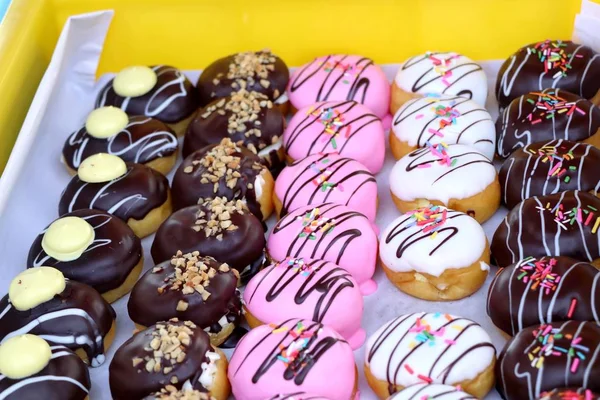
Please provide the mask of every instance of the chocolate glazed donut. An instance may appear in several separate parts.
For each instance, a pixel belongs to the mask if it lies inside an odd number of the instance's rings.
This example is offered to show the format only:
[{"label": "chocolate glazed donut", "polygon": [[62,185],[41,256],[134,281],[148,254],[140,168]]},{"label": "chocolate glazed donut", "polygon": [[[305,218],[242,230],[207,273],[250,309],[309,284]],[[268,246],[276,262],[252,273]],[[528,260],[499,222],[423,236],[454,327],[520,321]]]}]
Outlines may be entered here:
[{"label": "chocolate glazed donut", "polygon": [[589,262],[596,265],[600,256],[600,241],[597,236],[600,223],[600,199],[590,193],[578,191],[568,191],[547,196],[535,196],[525,200],[515,206],[502,221],[492,237],[491,251],[497,266],[504,267],[530,256],[534,257],[553,256],[567,256],[577,260]]},{"label": "chocolate glazed donut", "polygon": [[[496,96],[501,109],[507,106],[514,99],[529,92],[539,91],[546,88],[559,88],[576,94],[587,99],[593,98],[600,89],[600,54],[596,53],[589,47],[568,41],[548,41],[533,43],[521,48],[504,62],[499,71],[496,83]],[[551,62],[547,61],[551,53],[555,53],[555,59]]]},{"label": "chocolate glazed donut", "polygon": [[103,293],[121,286],[135,266],[139,263],[142,256],[142,250],[141,241],[123,221],[103,211],[87,209],[81,209],[65,215],[63,217],[71,216],[80,217],[87,221],[93,228],[95,233],[95,239],[78,259],[71,261],[59,261],[46,254],[41,245],[45,230],[35,239],[30,249],[27,261],[27,268],[46,266],[54,267],[62,272],[67,278],[88,284],[101,293]]},{"label": "chocolate glazed donut", "polygon": [[539,259],[529,257],[498,271],[490,286],[487,301],[487,313],[495,325],[509,335],[514,335],[525,328],[555,321],[575,320],[600,322],[600,314],[598,308],[600,304],[600,271],[591,264],[577,261],[567,257],[543,257]]},{"label": "chocolate glazed donut", "polygon": [[600,398],[600,394],[594,393],[590,390],[585,388],[568,387],[566,388],[557,388],[547,392],[542,393],[536,400],[596,400]]},{"label": "chocolate glazed donut", "polygon": [[31,309],[24,311],[19,311],[10,304],[8,294],[0,300],[0,341],[4,341],[9,337],[29,333],[43,337],[51,345],[63,345],[75,351],[80,348],[84,350],[92,367],[96,367],[104,362],[104,338],[110,330],[116,317],[115,311],[102,297],[99,293],[87,285],[66,279],[66,289],[61,293],[56,295],[51,299]]},{"label": "chocolate glazed donut", "polygon": [[566,139],[574,141],[588,141],[600,132],[600,109],[595,107],[593,103],[583,98],[560,89],[546,89],[540,92],[528,93],[513,100],[499,116],[496,122],[496,130],[498,138],[496,152],[499,157],[506,158],[514,151],[535,142],[550,141],[554,139]]},{"label": "chocolate glazed donut", "polygon": [[541,393],[555,388],[568,386],[583,387],[596,392],[600,391],[600,382],[597,378],[600,374],[600,326],[592,322],[569,321],[567,322],[557,322],[524,329],[508,342],[500,355],[496,366],[497,388],[504,399],[511,400],[536,399]]},{"label": "chocolate glazed donut", "polygon": [[600,188],[600,177],[597,172],[600,168],[600,150],[591,145],[559,139],[534,143],[512,153],[502,166],[499,172],[499,179],[502,191],[502,200],[508,207],[512,208],[524,199],[534,196],[541,196],[569,190],[575,190],[588,191],[596,194]]},{"label": "chocolate glazed donut", "polygon": [[175,68],[170,66],[159,65],[150,67],[156,72],[157,82],[151,91],[141,96],[133,97],[121,97],[114,91],[112,78],[100,92],[96,101],[96,108],[104,106],[116,106],[131,115],[142,115],[156,118],[167,123],[174,123],[184,119],[192,114],[198,107],[198,100],[193,85],[182,72]]}]

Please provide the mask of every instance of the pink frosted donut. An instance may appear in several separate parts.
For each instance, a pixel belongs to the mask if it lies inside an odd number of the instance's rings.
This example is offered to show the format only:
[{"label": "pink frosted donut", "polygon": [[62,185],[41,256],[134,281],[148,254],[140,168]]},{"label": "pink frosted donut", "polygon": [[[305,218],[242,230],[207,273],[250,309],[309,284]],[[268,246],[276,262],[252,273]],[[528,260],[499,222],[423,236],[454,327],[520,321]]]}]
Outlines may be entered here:
[{"label": "pink frosted donut", "polygon": [[243,297],[245,311],[263,323],[269,323],[281,321],[292,316],[322,323],[334,329],[345,338],[353,349],[360,348],[366,337],[365,331],[361,328],[361,320],[363,312],[363,299],[357,283],[348,272],[332,262],[299,258],[290,258],[264,269],[251,279],[247,285]]},{"label": "pink frosted donut", "polygon": [[330,261],[347,270],[359,284],[362,293],[366,295],[376,291],[377,285],[372,279],[375,269],[377,259],[378,243],[374,225],[362,214],[342,205],[330,203],[302,207],[288,214],[279,221],[272,230],[267,242],[267,256],[274,261],[282,261],[289,257],[303,257]]},{"label": "pink frosted donut", "polygon": [[293,392],[295,393],[280,394],[273,396],[269,398],[265,398],[264,400],[330,400],[328,398],[316,395],[306,393],[302,392]]},{"label": "pink frosted donut", "polygon": [[337,153],[345,157],[352,158],[362,163],[373,173],[379,172],[383,165],[385,153],[385,139],[384,128],[380,119],[366,107],[355,101],[336,101],[320,102],[301,108],[292,118],[283,135],[283,145],[289,157],[294,160],[298,160],[312,154],[321,153]]},{"label": "pink frosted donut", "polygon": [[234,398],[246,400],[260,400],[284,393],[306,392],[336,400],[357,399],[357,373],[352,350],[339,334],[329,327],[309,320],[297,319],[290,319],[282,323],[259,326],[246,334],[238,344],[229,362],[228,375]]},{"label": "pink frosted donut", "polygon": [[333,154],[314,154],[292,164],[282,170],[275,183],[275,206],[280,217],[302,206],[319,204],[328,202],[345,205],[354,210],[360,211],[371,220],[375,220],[377,209],[377,183],[375,177],[359,162]]},{"label": "pink frosted donut", "polygon": [[365,105],[381,119],[388,113],[390,100],[390,85],[382,69],[370,59],[359,55],[348,55],[340,54],[319,57],[299,68],[293,73],[288,84],[287,93],[291,104],[298,110],[316,102],[334,100],[354,100]]}]

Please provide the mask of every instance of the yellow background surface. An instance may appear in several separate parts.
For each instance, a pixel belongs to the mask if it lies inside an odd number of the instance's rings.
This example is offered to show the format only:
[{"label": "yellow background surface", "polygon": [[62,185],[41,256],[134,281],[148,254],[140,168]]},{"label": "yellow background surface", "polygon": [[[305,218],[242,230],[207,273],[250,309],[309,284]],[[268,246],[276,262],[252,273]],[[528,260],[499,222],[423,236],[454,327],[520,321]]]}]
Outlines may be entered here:
[{"label": "yellow background surface", "polygon": [[97,73],[113,72],[132,64],[170,64],[183,69],[201,69],[215,59],[234,52],[253,49],[270,48],[292,66],[300,65],[317,56],[330,53],[358,53],[372,58],[379,63],[397,63],[412,55],[429,50],[454,50],[465,54],[476,60],[504,58],[523,45],[548,38],[570,39],[574,18],[580,7],[581,0],[279,0],[275,1],[259,0],[14,0],[0,29],[0,92],[3,96],[0,111],[0,172],[4,166],[38,84],[48,63],[64,22],[71,15],[114,8],[115,14]]}]

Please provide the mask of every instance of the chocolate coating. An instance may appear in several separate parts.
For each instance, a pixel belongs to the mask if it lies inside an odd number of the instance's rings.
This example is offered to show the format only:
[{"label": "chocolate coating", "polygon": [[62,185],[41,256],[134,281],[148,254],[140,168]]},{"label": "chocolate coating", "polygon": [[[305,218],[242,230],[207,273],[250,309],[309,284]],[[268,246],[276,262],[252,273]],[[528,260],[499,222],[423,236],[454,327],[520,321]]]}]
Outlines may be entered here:
[{"label": "chocolate coating", "polygon": [[[266,147],[278,142],[282,136],[285,128],[285,120],[284,116],[278,107],[273,107],[271,102],[265,99],[264,106],[260,106],[259,111],[255,113],[256,117],[253,121],[249,120],[237,125],[245,127],[243,131],[239,128],[231,128],[230,119],[237,120],[241,113],[247,113],[247,110],[235,112],[227,108],[227,103],[231,102],[232,96],[228,96],[223,99],[217,99],[200,109],[195,117],[188,126],[185,136],[183,147],[183,156],[186,157],[193,152],[209,145],[219,143],[224,138],[228,137],[236,143],[240,141],[247,147],[253,147],[259,153]],[[260,130],[260,137],[253,133],[246,135],[250,131],[255,129]],[[216,106],[222,104],[221,108]]]},{"label": "chocolate coating", "polygon": [[[496,84],[496,95],[500,108],[506,107],[511,101],[521,95],[546,88],[560,88],[588,99],[592,98],[600,88],[600,55],[594,52],[590,47],[574,43],[570,41],[551,41],[555,44],[560,43],[560,48],[542,42],[530,44],[519,49],[503,63],[498,73]],[[561,77],[562,70],[559,65],[553,65],[545,72],[548,61],[544,62],[537,51],[544,53],[544,45],[549,46],[549,51],[556,53],[564,52],[564,61],[569,67],[564,66],[566,75]]]},{"label": "chocolate coating", "polygon": [[530,144],[513,152],[509,158],[504,162],[499,172],[499,177],[502,193],[502,200],[510,209],[521,201],[532,196],[540,196],[552,194],[568,190],[577,190],[597,192],[600,187],[600,175],[596,172],[600,170],[600,150],[591,145],[559,139]]},{"label": "chocolate coating", "polygon": [[127,163],[127,172],[122,176],[109,182],[95,183],[89,183],[82,181],[76,174],[71,180],[63,192],[59,204],[59,215],[62,216],[75,210],[92,208],[105,211],[116,216],[126,222],[131,218],[141,220],[152,210],[161,206],[166,202],[169,192],[169,183],[165,176],[154,170],[141,164]]},{"label": "chocolate coating", "polygon": [[[128,312],[131,319],[136,323],[146,326],[175,317],[181,320],[190,320],[203,329],[209,328],[209,333],[217,333],[222,329],[219,321],[222,317],[226,317],[229,323],[239,324],[241,312],[241,301],[237,286],[238,279],[232,271],[225,272],[219,271],[220,263],[211,257],[200,257],[201,261],[209,267],[218,271],[216,275],[210,279],[209,284],[204,288],[211,294],[206,301],[196,290],[189,294],[185,294],[180,290],[172,290],[167,283],[175,274],[175,267],[170,260],[162,263],[145,273],[138,281],[133,288],[128,303]],[[181,300],[188,304],[187,309],[183,311],[177,311],[177,305]]]},{"label": "chocolate coating", "polygon": [[542,393],[536,400],[596,400],[600,398],[600,395],[597,394],[588,389],[584,388],[568,387],[570,388],[560,388],[554,389],[550,391]]},{"label": "chocolate coating", "polygon": [[[239,63],[236,63],[236,56],[241,56],[245,53],[237,53],[218,59],[204,69],[196,84],[197,93],[198,93],[200,106],[204,106],[211,102],[213,99],[225,97],[238,90],[244,88],[250,91],[254,91],[262,93],[266,95],[272,100],[278,99],[285,91],[289,78],[289,73],[287,65],[283,61],[283,60],[267,51],[262,51],[253,52],[258,57],[265,56],[266,58],[273,59],[273,63],[258,63],[266,66],[273,65],[272,69],[267,71],[266,77],[260,77],[253,73],[240,73],[238,78],[228,74],[231,68],[239,69]],[[268,86],[260,84],[263,79],[269,82]],[[254,72],[257,68],[249,68]]]},{"label": "chocolate coating", "polygon": [[487,301],[487,312],[494,324],[509,335],[513,335],[525,328],[555,321],[575,320],[600,322],[597,305],[600,305],[600,271],[591,264],[577,261],[567,257],[543,257],[539,259],[524,260],[500,270],[490,285]]},{"label": "chocolate coating", "polygon": [[502,351],[496,364],[497,389],[505,400],[536,399],[542,392],[554,389],[556,387],[576,386],[586,387],[594,392],[600,390],[600,382],[597,378],[600,374],[600,325],[590,322],[570,321],[566,322],[556,322],[546,325],[524,329],[508,342]]},{"label": "chocolate coating", "polygon": [[224,232],[221,241],[215,236],[207,236],[203,230],[197,231],[193,230],[198,212],[202,210],[210,217],[211,213],[205,205],[196,205],[184,208],[172,214],[159,228],[152,244],[151,251],[154,262],[159,263],[169,259],[179,250],[185,253],[196,251],[203,255],[211,256],[222,262],[226,262],[229,266],[238,270],[243,280],[249,278],[248,270],[253,271],[262,264],[265,239],[261,223],[254,215],[247,211],[242,214],[234,213],[230,216],[232,223],[238,226],[237,230]]},{"label": "chocolate coating", "polygon": [[140,116],[130,116],[128,125],[114,136],[104,139],[97,138],[89,134],[85,126],[71,134],[68,138],[63,148],[63,157],[67,166],[76,171],[83,160],[92,155],[100,153],[106,153],[118,156],[126,162],[146,163],[156,159],[169,156],[176,152],[178,147],[177,137],[167,125],[157,119]]},{"label": "chocolate coating", "polygon": [[[157,392],[167,384],[171,384],[177,388],[181,388],[188,379],[194,388],[202,391],[206,391],[198,381],[202,371],[201,363],[209,362],[205,354],[212,349],[208,335],[200,327],[190,327],[193,333],[190,337],[189,345],[183,346],[186,356],[183,362],[172,364],[165,359],[163,367],[172,366],[172,370],[165,374],[163,370],[148,372],[145,368],[145,357],[153,358],[153,351],[150,345],[153,338],[152,332],[156,329],[156,325],[152,325],[145,330],[135,334],[125,342],[121,346],[116,352],[109,367],[109,381],[111,393],[114,400],[131,400],[142,399],[146,396]],[[183,326],[185,322],[179,321],[162,322],[162,325],[170,325]],[[133,359],[143,359],[140,364],[133,366]],[[177,382],[173,384],[172,377],[176,377]]]},{"label": "chocolate coating", "polygon": [[174,123],[184,119],[191,115],[199,106],[196,92],[193,85],[182,72],[172,66],[151,66],[157,75],[157,83],[151,91],[141,96],[135,97],[121,97],[113,90],[113,78],[108,82],[98,95],[95,107],[110,106],[118,107],[130,115],[142,115],[156,118],[167,123]]},{"label": "chocolate coating", "polygon": [[[219,145],[214,144],[194,152],[184,159],[182,163],[176,171],[172,182],[173,206],[174,210],[198,204],[199,198],[205,199],[216,197],[224,197],[229,200],[240,199],[245,199],[251,212],[261,220],[263,219],[260,204],[257,199],[255,189],[256,179],[266,167],[262,165],[259,157],[244,147],[239,147],[239,151],[232,152],[231,156],[239,159],[239,167],[238,171],[241,176],[236,180],[232,187],[228,186],[227,174],[219,177],[217,181],[218,185],[215,192],[215,183],[209,180],[202,184],[203,175],[211,174],[202,162],[206,160],[207,153]],[[259,164],[262,168],[252,168]],[[248,188],[248,184],[252,184],[252,188]],[[191,168],[191,172],[186,172]]]},{"label": "chocolate coating", "polygon": [[583,141],[600,132],[600,109],[594,106],[592,102],[571,93],[558,89],[546,89],[541,92],[529,93],[514,99],[510,104],[500,115],[496,122],[497,142],[497,153],[500,158],[507,158],[513,151],[535,142],[549,141],[555,139],[565,139],[575,141]]},{"label": "chocolate coating", "polygon": [[[0,341],[4,340],[8,335],[12,336],[28,333],[41,336],[51,345],[63,345],[75,351],[80,348],[84,350],[92,366],[96,367],[104,362],[104,338],[110,330],[116,317],[115,311],[102,297],[98,292],[89,286],[75,281],[67,280],[65,290],[48,301],[28,310],[20,311],[11,306],[8,294],[0,300]],[[38,320],[41,316],[45,319]]]},{"label": "chocolate coating", "polygon": [[70,261],[59,261],[46,254],[41,245],[44,233],[47,228],[35,239],[30,249],[27,260],[27,268],[46,266],[54,267],[62,272],[66,278],[78,281],[91,286],[101,293],[103,293],[121,286],[131,271],[139,262],[142,256],[142,248],[140,239],[136,236],[128,225],[121,220],[103,211],[87,209],[80,209],[62,216],[74,216],[83,218],[94,228],[95,238],[91,245],[86,249],[78,259]]},{"label": "chocolate coating", "polygon": [[62,346],[57,346],[52,350],[52,357],[46,366],[38,373],[22,379],[11,379],[0,374],[0,397],[4,400],[37,400],[42,398],[46,400],[82,400],[87,398],[91,385],[88,368],[78,356],[70,350]]},{"label": "chocolate coating", "polygon": [[597,236],[599,232],[591,233],[600,214],[600,199],[593,195],[586,192],[576,191],[567,191],[553,195],[543,196],[535,196],[525,200],[515,206],[502,221],[494,234],[491,245],[492,255],[498,267],[505,267],[527,257],[560,256],[566,256],[582,261],[592,262],[600,257],[600,241]]}]

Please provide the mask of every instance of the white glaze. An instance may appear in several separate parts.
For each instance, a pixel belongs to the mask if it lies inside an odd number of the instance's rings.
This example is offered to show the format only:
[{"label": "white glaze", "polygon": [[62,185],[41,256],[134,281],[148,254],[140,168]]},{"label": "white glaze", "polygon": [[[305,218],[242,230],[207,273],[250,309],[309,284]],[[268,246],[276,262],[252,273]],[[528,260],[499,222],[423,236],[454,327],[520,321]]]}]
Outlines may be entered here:
[{"label": "white glaze", "polygon": [[432,399],[439,400],[476,400],[476,398],[462,391],[459,388],[449,385],[420,383],[409,387],[392,396],[387,400],[428,400]]},{"label": "white glaze", "polygon": [[397,73],[395,79],[395,84],[404,91],[422,94],[433,93],[441,93],[453,95],[461,95],[471,99],[484,107],[487,96],[487,78],[481,67],[468,57],[454,52],[431,52],[430,54],[439,59],[444,60],[450,59],[448,69],[452,75],[445,77],[436,71],[434,63],[425,53],[411,58],[404,62]]},{"label": "white glaze", "polygon": [[[447,205],[450,199],[464,199],[482,192],[485,188],[497,179],[496,170],[491,162],[483,155],[470,147],[459,144],[448,145],[446,152],[451,160],[456,160],[456,164],[452,167],[438,162],[440,158],[432,153],[428,148],[418,149],[400,159],[393,168],[390,175],[390,189],[395,196],[404,201],[412,201],[418,199],[438,200]],[[420,164],[430,165],[427,169],[416,166]]]},{"label": "white glaze", "polygon": [[[487,246],[485,233],[477,221],[464,213],[447,209],[447,220],[439,229],[433,238],[431,232],[423,233],[423,227],[416,224],[412,215],[402,215],[389,224],[381,235],[379,245],[379,252],[382,262],[390,269],[397,272],[405,272],[416,271],[439,277],[443,273],[449,268],[461,268],[468,267],[479,259]],[[440,214],[446,209],[440,206]],[[402,250],[401,256],[397,257],[400,250]]]},{"label": "white glaze", "polygon": [[[489,113],[481,106],[475,102],[459,96],[441,95],[439,96],[427,96],[406,102],[396,113],[393,120],[392,130],[397,139],[413,147],[425,147],[427,141],[433,144],[444,142],[448,144],[458,143],[468,145],[485,155],[488,159],[493,160],[496,140],[496,132],[494,123]],[[451,125],[440,127],[440,121],[445,120],[452,120],[447,117],[439,117],[436,113],[437,106],[450,107],[458,114]]]}]

